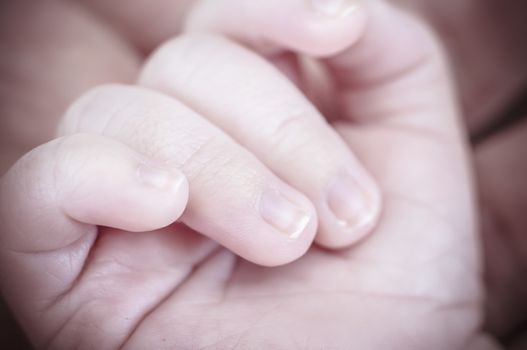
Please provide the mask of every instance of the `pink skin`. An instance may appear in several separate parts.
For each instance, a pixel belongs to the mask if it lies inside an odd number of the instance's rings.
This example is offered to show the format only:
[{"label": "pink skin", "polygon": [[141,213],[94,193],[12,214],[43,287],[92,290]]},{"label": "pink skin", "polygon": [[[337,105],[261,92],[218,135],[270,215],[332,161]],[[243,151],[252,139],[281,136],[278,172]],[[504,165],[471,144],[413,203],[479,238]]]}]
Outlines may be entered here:
[{"label": "pink skin", "polygon": [[462,1],[450,0],[441,1],[427,0],[393,0],[406,6],[423,16],[436,30],[443,39],[451,60],[462,101],[466,123],[471,134],[478,134],[494,125],[501,115],[526,87],[527,77],[527,46],[524,39],[527,34],[527,22],[524,17],[527,12],[527,2],[512,0],[466,0]]},{"label": "pink skin", "polygon": [[[418,91],[429,91],[430,104],[425,104],[425,130],[431,129],[429,135],[444,135],[427,139],[415,130],[416,119],[395,117],[389,126],[386,120],[366,119],[359,128],[346,121],[337,128],[379,181],[386,195],[386,209],[375,236],[354,250],[331,253],[315,248],[299,261],[286,267],[271,270],[260,268],[236,258],[209,241],[179,226],[142,235],[102,228],[96,246],[91,246],[90,236],[84,236],[85,245],[71,246],[66,250],[49,252],[36,258],[26,257],[0,265],[14,280],[9,286],[12,304],[35,343],[41,344],[55,335],[56,347],[72,347],[76,344],[101,348],[117,346],[127,338],[129,347],[197,348],[201,345],[222,348],[237,345],[243,348],[256,344],[284,347],[319,348],[323,345],[345,348],[351,343],[364,349],[460,348],[459,344],[471,341],[474,349],[481,350],[486,339],[475,337],[478,320],[478,280],[469,195],[462,183],[468,179],[457,133],[447,121],[455,118],[450,97],[433,91],[445,91],[449,88],[434,81],[433,88],[411,75],[409,80],[418,83]],[[51,268],[40,278],[24,280],[14,270],[27,267],[33,270],[45,262],[57,265],[66,255],[74,260],[66,272]],[[114,69],[100,75],[101,80],[128,80],[125,65],[117,64],[123,75],[113,78]],[[77,277],[80,267],[84,271],[71,290],[48,276],[54,275],[67,284]],[[381,79],[365,97],[373,94],[372,102],[380,102],[374,92],[387,81]],[[89,86],[97,75],[92,74],[74,86],[81,91],[80,85]],[[358,55],[354,46],[348,55],[339,56],[345,64]],[[90,145],[111,142],[103,138],[79,140]],[[180,209],[167,207],[166,218],[177,217]],[[122,58],[110,53],[103,62],[122,62]],[[116,147],[127,154],[135,152],[118,143]],[[112,159],[112,147],[107,144],[105,157]],[[90,259],[84,267],[83,257],[91,247]],[[41,283],[46,289],[30,287],[25,283]],[[50,305],[36,320],[37,309]],[[516,144],[508,143],[499,150],[514,149]],[[354,70],[361,71],[360,66],[341,73],[345,76]],[[408,178],[409,173],[420,173],[418,179]],[[6,164],[19,152],[14,148]],[[408,64],[413,67],[415,57],[408,57]],[[416,64],[416,72],[429,70]],[[134,55],[125,60],[134,66]],[[36,176],[26,171],[29,182]],[[87,24],[85,34],[95,30]],[[457,173],[451,181],[444,176]],[[412,320],[402,325],[400,319]],[[357,121],[352,109],[348,113]],[[67,318],[72,321],[61,328]],[[430,108],[436,102],[441,108]],[[396,95],[404,96],[405,88]],[[430,69],[430,74],[441,70]],[[120,164],[114,160],[111,167]]]},{"label": "pink skin", "polygon": [[[102,130],[97,119],[108,108],[104,101],[117,101],[129,91],[117,86],[114,91],[102,90],[84,99],[95,103],[71,108],[61,132],[91,132],[44,145],[19,161],[2,180],[2,217],[8,228],[2,238],[2,290],[32,340],[37,347],[64,348],[112,348],[123,345],[127,348],[185,348],[249,346],[262,343],[267,347],[345,348],[351,343],[363,349],[422,349],[459,349],[476,339],[480,316],[479,264],[475,232],[470,177],[454,101],[441,54],[428,32],[412,19],[381,3],[361,10],[364,17],[344,51],[326,62],[340,79],[343,113],[336,129],[372,172],[382,188],[385,202],[384,212],[372,237],[355,248],[332,253],[313,247],[303,258],[286,266],[272,269],[257,267],[180,225],[161,228],[178,217],[186,194],[177,186],[173,192],[175,202],[166,206],[166,192],[142,184],[128,172],[138,163],[151,163],[143,157],[157,158],[156,133],[152,134],[151,148],[137,149],[146,142],[133,134],[110,118]],[[254,64],[255,56],[224,39],[207,36],[190,36],[187,48],[212,46],[220,59],[224,55],[231,57],[238,69]],[[165,56],[177,58],[178,45],[170,43],[153,57],[143,74],[142,83],[155,81],[156,71],[164,69]],[[154,92],[139,90],[133,95],[124,97],[131,114],[140,113],[142,105],[161,100]],[[160,108],[154,118],[183,113],[169,98]],[[143,220],[126,220],[126,212],[143,212]],[[192,204],[192,182],[200,179],[183,169],[190,183]],[[208,209],[197,206],[188,215],[200,215]],[[122,113],[119,106],[107,115],[112,119]],[[267,84],[268,77],[256,75],[252,78]],[[406,53],[397,60],[387,59],[397,52]],[[172,179],[179,177],[177,165],[171,172]],[[143,235],[127,231],[154,230]],[[198,118],[189,113],[188,126]],[[213,130],[206,123],[196,130]],[[90,223],[113,227],[95,229]],[[112,171],[97,170],[105,163]],[[104,97],[110,92],[116,94],[109,100]],[[393,24],[399,31],[388,30]]]},{"label": "pink skin", "polygon": [[[391,0],[395,4],[403,6],[423,17],[438,33],[446,47],[453,66],[467,125],[471,134],[478,134],[492,125],[516,95],[524,88],[527,77],[527,46],[523,44],[527,33],[527,21],[524,20],[527,9],[527,3],[515,0],[442,0]],[[161,0],[149,1],[149,7],[140,1],[116,0],[112,1],[98,0],[79,0],[118,28],[141,52],[149,52],[181,30],[187,12],[208,0]]]}]

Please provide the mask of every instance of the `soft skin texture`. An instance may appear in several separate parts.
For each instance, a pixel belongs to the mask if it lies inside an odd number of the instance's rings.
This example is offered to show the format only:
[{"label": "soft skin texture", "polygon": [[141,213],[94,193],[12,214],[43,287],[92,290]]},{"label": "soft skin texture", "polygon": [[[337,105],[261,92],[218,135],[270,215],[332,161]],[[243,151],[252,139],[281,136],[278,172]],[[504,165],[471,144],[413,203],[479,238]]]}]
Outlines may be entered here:
[{"label": "soft skin texture", "polygon": [[[204,118],[178,101],[156,92],[136,87],[117,85],[100,86],[88,92],[69,109],[60,128],[61,134],[72,135],[79,133],[98,134],[116,139],[161,164],[179,169],[187,179],[190,188],[189,203],[180,221],[223,245],[244,258],[259,264],[271,266],[287,263],[301,256],[312,242],[316,229],[316,215],[310,202],[296,190],[281,180],[245,149]],[[279,207],[285,218],[277,224],[265,209],[265,205]],[[281,203],[268,202],[268,196],[278,197]],[[292,210],[292,222],[288,222],[287,210]],[[267,252],[273,248],[275,254],[271,256]]]},{"label": "soft skin texture", "polygon": [[219,39],[195,34],[169,42],[161,47],[146,64],[139,80],[142,85],[160,90],[183,101],[227,132],[237,141],[252,152],[277,175],[309,197],[317,210],[319,225],[316,239],[319,244],[328,248],[340,248],[345,247],[365,237],[376,223],[380,212],[381,198],[375,184],[333,128],[311,104],[275,69],[268,62],[248,51]]},{"label": "soft skin texture", "polygon": [[[521,120],[525,112],[525,103],[515,101],[526,81],[527,67],[524,62],[527,46],[518,44],[521,33],[527,33],[526,21],[517,20],[520,13],[525,13],[520,3],[486,1],[457,3],[410,0],[400,2],[429,18],[447,45],[462,99],[468,131],[475,142],[474,149],[479,187],[479,199],[482,215],[480,224],[485,242],[483,252],[486,258],[485,280],[489,290],[486,309],[486,329],[507,344],[515,346],[524,331],[527,313],[526,302],[527,290],[522,278],[526,263],[527,226],[524,213],[527,209],[527,188],[524,181],[527,167],[524,152],[527,135],[524,124],[517,123],[505,128],[499,126],[512,119]],[[279,62],[279,67],[295,81],[332,120],[343,117],[335,106],[343,102],[335,99],[335,93],[326,93],[332,89],[339,90],[342,84],[340,70],[334,71],[334,60],[326,60],[325,70],[312,70],[313,66],[299,64],[297,57],[288,52],[297,50],[310,56],[324,56],[329,52],[337,50],[357,34],[357,30],[364,21],[363,11],[358,7],[345,16],[317,16],[306,10],[301,2],[293,1],[279,11],[272,1],[260,6],[242,1],[229,0],[235,10],[223,8],[214,2],[197,2],[187,21],[187,28],[192,31],[219,31],[234,37]],[[343,108],[349,103],[355,110],[365,103],[360,94],[354,101],[345,100]],[[337,79],[322,84],[320,76],[333,69]],[[313,19],[307,29],[299,30],[298,24],[307,17]],[[297,14],[295,19],[287,22],[281,19],[288,17],[288,12]],[[354,114],[354,120],[363,121],[364,111]],[[316,45],[312,37],[322,37],[324,45]],[[389,60],[398,61],[402,55],[391,55]],[[453,27],[457,29],[456,35],[451,34]],[[408,42],[408,50],[415,50]],[[393,98],[402,99],[398,93]],[[394,106],[389,100],[390,109]]]},{"label": "soft skin texture", "polygon": [[[441,52],[425,28],[407,16],[380,2],[363,10],[367,25],[357,29],[352,41],[326,62],[339,79],[342,110],[336,129],[380,183],[386,206],[372,237],[352,249],[332,252],[313,247],[304,257],[289,265],[273,269],[260,267],[242,260],[198,234],[178,225],[155,231],[158,221],[149,223],[154,231],[140,234],[124,231],[121,221],[105,223],[116,228],[98,228],[71,220],[63,224],[84,233],[78,241],[64,240],[61,248],[52,246],[38,252],[26,248],[13,232],[3,236],[0,254],[3,293],[36,346],[54,348],[190,348],[347,348],[351,345],[363,349],[463,349],[478,342],[481,308],[480,271],[471,179],[455,101]],[[21,197],[21,192],[8,193],[27,178],[36,161],[29,156],[20,161],[2,180],[3,217],[12,226],[15,218],[6,214],[10,203],[57,204]],[[117,144],[105,156],[133,152],[116,140]],[[28,229],[24,235],[40,237],[43,229]],[[234,45],[223,39],[215,39],[219,48]],[[53,234],[64,232],[55,226],[43,226]],[[99,217],[93,216],[90,224],[97,224]],[[192,36],[190,40],[210,40]],[[83,147],[87,153],[97,148]],[[166,213],[176,217],[180,211]],[[83,152],[74,152],[73,160]],[[404,53],[393,60],[395,53]],[[74,172],[68,179],[77,179]],[[67,162],[70,157],[57,159]]]},{"label": "soft skin texture", "polygon": [[[471,135],[478,135],[493,127],[499,120],[503,111],[513,102],[526,86],[527,76],[527,45],[524,44],[527,33],[527,22],[525,18],[527,3],[523,1],[511,0],[442,0],[391,0],[395,4],[403,6],[426,20],[437,32],[445,45],[454,70],[454,78],[457,84],[463,108],[464,118]],[[148,7],[141,1],[117,0],[113,1],[95,0],[78,0],[110,23],[142,52],[148,52],[156,48],[160,43],[176,34],[183,27],[187,13],[191,13],[194,8],[211,2],[207,0],[162,0],[148,1]],[[307,5],[309,1],[290,0],[286,2],[298,8]],[[281,8],[285,2],[265,1],[264,8],[271,9],[273,4],[280,3],[275,9]],[[303,16],[298,14],[291,18],[286,18],[283,23],[294,22]],[[227,4],[232,0],[223,0],[212,3]],[[281,26],[269,27],[269,31],[277,30]],[[275,16],[282,16],[284,11],[276,11]],[[241,6],[255,6],[249,1]],[[327,43],[320,43],[321,47]]]},{"label": "soft skin texture", "polygon": [[[140,56],[102,20],[69,2],[6,1],[1,3],[2,47],[2,102],[1,150],[0,157],[2,172],[27,150],[49,139],[64,109],[80,93],[92,86],[105,82],[133,82]],[[461,97],[485,116],[484,120],[475,117],[476,124],[487,123],[487,119],[499,120],[500,113],[495,113],[510,101],[525,75],[525,46],[520,44],[525,32],[524,2],[495,0],[460,2],[454,0],[438,2],[434,0],[404,0],[429,18],[447,42],[449,50],[455,57],[454,61],[458,74],[455,78],[462,83]],[[518,333],[525,318],[525,288],[520,285],[523,280],[521,266],[525,266],[526,256],[518,246],[524,246],[526,228],[523,214],[526,210],[524,145],[519,141],[527,139],[524,128],[513,128],[480,143],[476,149],[478,172],[488,179],[481,182],[481,192],[493,194],[482,196],[485,209],[485,235],[487,252],[488,278],[490,310],[489,324],[496,333],[507,338]],[[113,10],[129,28],[141,29],[125,33],[132,43],[137,43],[135,37],[146,33],[144,24],[152,21],[140,2],[122,4],[117,1],[101,2],[104,6],[116,6]],[[162,24],[156,13],[156,25],[147,28],[163,36],[148,43],[148,47],[140,51],[150,51],[163,40],[175,34],[181,26],[179,19],[184,13],[176,12],[170,14],[168,23]],[[10,331],[0,333],[1,343],[9,343]],[[525,340],[520,338],[515,342],[515,349],[523,349]],[[107,19],[117,20],[102,10],[94,12]],[[148,3],[147,8],[166,14],[170,13]],[[473,349],[482,350],[482,343],[477,341]],[[185,1],[176,1],[175,6],[184,5]],[[30,66],[47,68],[26,70]],[[469,118],[474,114],[468,108]],[[493,203],[499,197],[499,206]],[[156,31],[161,27],[169,31]],[[25,121],[18,124],[11,124],[15,121]],[[480,35],[483,29],[488,35]],[[480,128],[472,128],[473,133]]]},{"label": "soft skin texture", "polygon": [[527,3],[523,1],[509,0],[467,0],[463,1],[451,0],[436,1],[432,0],[392,0],[399,3],[422,16],[437,30],[447,48],[454,71],[463,106],[465,120],[471,134],[476,135],[492,130],[506,111],[527,90],[527,47],[524,40],[527,35],[527,22],[524,17],[527,12]]},{"label": "soft skin texture", "polygon": [[[348,246],[358,241],[368,234],[377,221],[381,208],[380,194],[375,182],[325,119],[297,89],[268,63],[259,57],[231,48],[220,49],[222,60],[210,60],[209,54],[214,54],[214,42],[205,40],[199,42],[176,40],[170,49],[152,55],[153,64],[147,65],[141,75],[140,84],[169,94],[183,106],[169,107],[170,103],[156,103],[155,98],[141,98],[134,104],[135,97],[130,93],[114,93],[117,100],[112,102],[112,94],[108,90],[92,93],[87,102],[77,103],[76,114],[82,114],[98,103],[104,107],[92,109],[91,113],[97,114],[90,128],[70,130],[66,132],[84,132],[107,133],[162,162],[171,162],[187,169],[186,176],[199,176],[192,184],[189,213],[183,216],[183,222],[218,241],[240,255],[254,262],[266,265],[282,264],[300,256],[306,250],[314,235],[317,224],[317,216],[321,218],[324,227],[317,242],[326,247],[337,248]],[[283,205],[274,216],[285,216],[277,222],[265,213],[261,213],[263,218],[271,222],[284,237],[301,238],[297,243],[275,245],[277,240],[269,239],[267,245],[278,247],[277,258],[263,258],[261,253],[268,249],[261,239],[270,231],[265,226],[256,224],[258,207],[274,207],[258,203],[271,197],[280,197],[291,203]],[[334,185],[343,177],[349,178],[347,201],[331,200]],[[20,111],[8,115],[3,122],[12,132],[20,132],[21,127]],[[126,130],[120,125],[127,125],[126,114],[137,115],[135,130],[146,129],[145,138]],[[297,207],[296,222],[290,224],[286,215],[282,215],[284,206]],[[239,82],[246,79],[253,72],[259,77],[260,84],[242,86]],[[261,159],[269,169],[264,175],[264,167],[255,160],[247,161],[248,151]],[[193,207],[213,208],[208,215],[194,215]],[[233,76],[226,77],[219,74],[232,66],[239,68]],[[254,231],[253,243],[236,232]],[[297,192],[304,192],[316,205],[317,213],[313,213],[312,204]],[[74,126],[83,116],[72,117],[70,111],[65,119],[73,119]],[[238,91],[231,91],[230,79],[238,83]],[[210,126],[205,122],[197,122],[192,119],[206,119],[215,125]],[[203,71],[205,76],[194,78],[194,71]],[[189,108],[196,111],[195,116],[186,116]],[[178,62],[166,69],[166,61]],[[217,82],[213,89],[204,81]],[[164,87],[165,79],[174,82]],[[163,131],[159,124],[163,124],[168,131]],[[272,177],[271,171],[283,181]],[[200,47],[210,47],[208,53]],[[14,5],[15,10],[24,5]],[[105,122],[111,126],[106,131]],[[243,126],[239,119],[247,122]]]}]

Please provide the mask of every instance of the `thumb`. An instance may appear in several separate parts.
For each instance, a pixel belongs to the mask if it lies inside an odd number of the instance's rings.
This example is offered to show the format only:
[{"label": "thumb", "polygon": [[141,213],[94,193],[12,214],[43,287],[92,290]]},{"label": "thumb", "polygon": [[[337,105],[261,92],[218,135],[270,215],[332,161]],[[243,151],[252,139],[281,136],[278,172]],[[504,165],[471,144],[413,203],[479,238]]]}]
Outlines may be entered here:
[{"label": "thumb", "polygon": [[50,142],[34,150],[18,161],[0,181],[0,221],[1,225],[0,248],[0,280],[2,292],[17,315],[23,319],[46,307],[43,302],[52,300],[69,289],[81,272],[97,235],[97,225],[107,226],[130,231],[143,231],[159,229],[174,222],[184,210],[188,195],[188,186],[185,177],[176,170],[153,165],[149,160],[122,144],[100,136],[77,134]]}]

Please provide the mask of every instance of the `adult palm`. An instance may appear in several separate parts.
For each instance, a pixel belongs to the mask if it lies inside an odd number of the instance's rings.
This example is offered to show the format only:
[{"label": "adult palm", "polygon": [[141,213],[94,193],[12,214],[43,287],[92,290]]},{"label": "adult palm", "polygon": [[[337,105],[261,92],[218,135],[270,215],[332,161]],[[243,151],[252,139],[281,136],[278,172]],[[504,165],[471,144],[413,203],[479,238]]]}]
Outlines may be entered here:
[{"label": "adult palm", "polygon": [[[481,309],[478,249],[474,223],[471,182],[462,135],[458,128],[456,106],[441,55],[426,31],[398,12],[382,6],[371,9],[369,26],[360,33],[361,41],[325,62],[336,78],[342,110],[335,127],[376,177],[384,194],[384,212],[372,236],[356,247],[336,252],[314,247],[300,260],[283,267],[263,268],[244,261],[196,233],[176,224],[162,230],[138,234],[107,228],[91,230],[80,240],[61,249],[34,254],[2,253],[3,288],[8,300],[35,344],[40,347],[61,348],[233,348],[256,348],[463,349],[477,337]],[[393,33],[392,26],[404,29]]]}]

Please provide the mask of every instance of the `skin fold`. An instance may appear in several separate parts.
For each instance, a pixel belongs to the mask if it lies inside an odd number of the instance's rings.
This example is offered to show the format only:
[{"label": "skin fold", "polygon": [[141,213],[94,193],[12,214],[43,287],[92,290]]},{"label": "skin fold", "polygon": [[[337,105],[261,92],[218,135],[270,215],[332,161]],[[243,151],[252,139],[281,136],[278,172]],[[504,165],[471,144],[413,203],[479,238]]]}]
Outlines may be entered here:
[{"label": "skin fold", "polygon": [[[79,256],[76,251],[90,251],[89,255],[74,260],[83,270],[66,289],[47,296],[37,310],[16,307],[18,298],[35,299],[30,290],[18,289],[19,280],[15,275],[4,289],[25,329],[37,345],[55,348],[85,347],[110,348],[122,345],[131,348],[157,347],[208,348],[248,347],[281,348],[344,348],[353,342],[358,348],[443,349],[464,349],[472,343],[475,349],[482,349],[478,331],[481,320],[480,266],[472,194],[472,182],[466,159],[464,141],[456,121],[458,114],[442,58],[425,32],[409,39],[424,43],[426,60],[408,57],[403,66],[389,66],[379,59],[380,77],[363,76],[365,91],[350,89],[360,67],[359,48],[351,42],[348,49],[325,63],[353,79],[341,82],[342,111],[335,125],[337,131],[381,185],[385,206],[381,219],[371,238],[353,249],[334,252],[316,247],[301,259],[284,267],[269,269],[248,263],[185,227],[177,225],[139,235],[121,230],[101,228],[96,241],[88,239],[63,251],[47,252],[42,259],[56,262],[61,255]],[[72,96],[105,82],[134,82],[144,48],[138,51],[117,36],[100,35],[101,22],[75,5],[70,4],[53,10],[29,12],[46,23],[52,18],[63,27],[69,24],[56,18],[85,17],[85,27],[74,26],[70,32],[72,37],[98,38],[94,53],[105,41],[112,48],[97,67],[83,58],[76,64],[60,65],[72,88],[49,92],[54,103],[46,103],[47,112],[35,101],[26,107],[43,115],[42,126],[52,125],[72,101]],[[34,128],[38,132],[21,137],[27,131],[7,121],[11,131],[2,152],[5,169],[25,151],[49,139],[53,128]],[[398,106],[380,102],[375,90],[387,95],[395,87],[400,98],[418,89],[429,92]],[[78,64],[93,67],[93,73],[67,74],[66,67],[80,71]],[[5,254],[2,275],[13,274],[5,266],[17,267],[17,263]],[[218,48],[234,45],[227,41],[212,39]],[[22,90],[35,84],[31,81],[16,80]],[[346,104],[357,96],[371,103]],[[481,164],[494,156],[481,152]],[[407,113],[390,113],[389,119],[382,112],[393,109]],[[393,81],[385,77],[398,76],[399,69],[404,79]],[[31,76],[43,85],[48,77]],[[67,44],[70,38],[61,38],[55,45]],[[497,148],[497,142],[489,142],[485,149]],[[50,50],[50,55],[59,54],[61,50]],[[517,144],[511,142],[509,149],[517,149]],[[189,37],[198,43],[206,39]],[[22,294],[12,297],[14,289]],[[385,53],[372,50],[372,55]],[[513,231],[521,233],[521,225]]]}]

